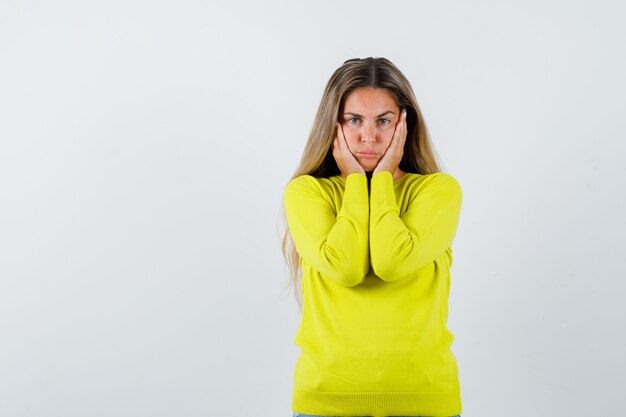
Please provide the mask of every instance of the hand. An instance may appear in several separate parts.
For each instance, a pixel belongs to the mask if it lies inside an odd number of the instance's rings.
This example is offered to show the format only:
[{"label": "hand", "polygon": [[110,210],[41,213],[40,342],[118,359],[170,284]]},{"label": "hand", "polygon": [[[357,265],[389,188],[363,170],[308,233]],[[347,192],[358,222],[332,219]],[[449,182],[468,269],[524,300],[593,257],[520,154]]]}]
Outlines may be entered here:
[{"label": "hand", "polygon": [[353,155],[348,146],[340,123],[336,123],[337,129],[337,133],[332,146],[333,156],[341,172],[341,176],[345,178],[352,173],[361,173],[365,176],[365,172],[363,168]]},{"label": "hand", "polygon": [[406,109],[403,110],[397,124],[391,141],[386,151],[374,170],[372,174],[373,175],[381,171],[388,171],[394,174],[398,167],[403,155],[404,144],[405,144],[407,134],[406,115]]}]

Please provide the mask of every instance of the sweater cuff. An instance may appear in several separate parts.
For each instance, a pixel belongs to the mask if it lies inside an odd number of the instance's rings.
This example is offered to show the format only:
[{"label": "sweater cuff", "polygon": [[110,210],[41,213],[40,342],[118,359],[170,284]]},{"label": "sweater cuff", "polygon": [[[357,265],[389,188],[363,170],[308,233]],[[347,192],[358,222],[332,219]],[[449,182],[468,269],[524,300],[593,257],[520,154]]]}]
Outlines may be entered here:
[{"label": "sweater cuff", "polygon": [[371,179],[371,211],[383,214],[392,211],[399,215],[399,212],[393,182],[393,176],[391,172],[387,171],[380,171],[373,175]]}]

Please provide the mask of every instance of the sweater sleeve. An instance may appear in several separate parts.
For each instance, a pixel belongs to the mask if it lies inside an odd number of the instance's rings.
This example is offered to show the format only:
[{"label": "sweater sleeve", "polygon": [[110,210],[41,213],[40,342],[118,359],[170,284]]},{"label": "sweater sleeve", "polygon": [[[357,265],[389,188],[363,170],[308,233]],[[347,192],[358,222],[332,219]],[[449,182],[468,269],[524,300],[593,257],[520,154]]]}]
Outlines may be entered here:
[{"label": "sweater sleeve", "polygon": [[350,173],[346,179],[343,200],[340,210],[336,214],[333,206],[322,193],[319,185],[313,176],[305,175],[295,178],[287,184],[284,194],[284,205],[288,228],[298,254],[325,277],[340,285],[349,287],[357,285],[364,280],[369,268],[369,197],[367,179],[365,175],[358,173]]},{"label": "sweater sleeve", "polygon": [[419,192],[412,196],[405,213],[400,217],[395,194],[392,174],[388,171],[382,171],[373,175],[371,180],[370,249],[372,270],[384,281],[397,281],[411,276],[418,270],[428,265],[444,253],[451,245],[457,229],[462,201],[462,190],[456,179],[450,175],[442,172],[431,174],[432,176]]}]

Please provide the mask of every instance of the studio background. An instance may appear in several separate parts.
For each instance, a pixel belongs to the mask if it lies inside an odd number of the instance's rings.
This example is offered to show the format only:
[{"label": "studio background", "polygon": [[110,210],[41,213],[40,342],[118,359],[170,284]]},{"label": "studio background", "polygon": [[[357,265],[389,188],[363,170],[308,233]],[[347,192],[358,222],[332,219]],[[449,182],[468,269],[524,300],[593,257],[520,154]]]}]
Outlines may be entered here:
[{"label": "studio background", "polygon": [[284,288],[287,271],[280,249],[283,229],[282,191],[298,164],[326,82],[334,70],[349,57],[383,56],[395,63],[411,81],[444,170],[457,178],[463,189],[464,200],[455,242],[448,326],[456,337],[452,349],[458,359],[464,417],[619,415],[626,382],[624,308],[625,116],[624,2],[615,1],[276,2],[124,1],[5,1],[0,2],[0,415],[9,417],[86,416],[291,416],[292,373],[299,351],[292,341],[300,319],[296,301]]}]

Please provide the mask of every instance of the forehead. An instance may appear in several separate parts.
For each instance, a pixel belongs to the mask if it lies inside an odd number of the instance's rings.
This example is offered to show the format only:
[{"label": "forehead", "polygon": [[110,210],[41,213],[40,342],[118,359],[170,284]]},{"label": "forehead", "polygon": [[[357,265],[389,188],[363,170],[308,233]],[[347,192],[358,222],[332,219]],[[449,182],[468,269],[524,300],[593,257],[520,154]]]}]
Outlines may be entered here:
[{"label": "forehead", "polygon": [[377,115],[389,110],[397,112],[398,108],[393,95],[390,90],[383,88],[361,87],[352,91],[346,98],[344,108],[344,112],[352,112],[364,115]]}]

